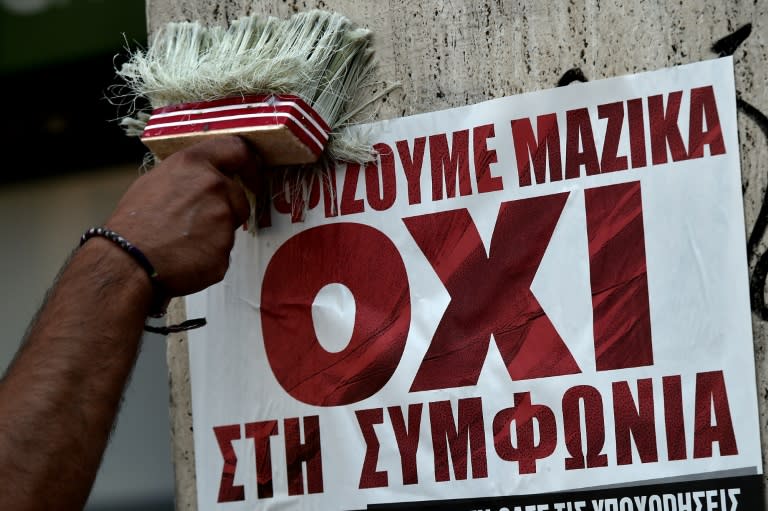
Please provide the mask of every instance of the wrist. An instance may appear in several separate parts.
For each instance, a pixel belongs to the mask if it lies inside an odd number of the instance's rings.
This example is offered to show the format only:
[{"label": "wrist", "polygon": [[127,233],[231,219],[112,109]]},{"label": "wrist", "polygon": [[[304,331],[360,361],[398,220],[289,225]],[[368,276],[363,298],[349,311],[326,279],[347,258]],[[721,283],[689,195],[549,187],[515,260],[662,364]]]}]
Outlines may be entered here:
[{"label": "wrist", "polygon": [[[164,286],[159,282],[158,275],[152,264],[143,252],[116,232],[104,227],[96,227],[88,230],[82,235],[80,243],[81,251],[88,241],[95,240],[90,244],[93,245],[97,239],[102,246],[106,243],[112,247],[111,252],[113,256],[122,253],[121,259],[123,264],[129,264],[133,273],[137,272],[144,277],[138,279],[144,282],[144,291],[149,287],[151,292],[150,304],[144,316],[161,317],[165,315],[170,297],[165,291]],[[205,317],[186,321],[180,324],[163,327],[154,327],[150,325],[145,325],[144,329],[149,332],[165,334],[198,328],[206,324]]]},{"label": "wrist", "polygon": [[88,230],[83,236],[76,256],[83,259],[92,269],[93,277],[99,280],[103,286],[110,286],[114,284],[120,288],[120,294],[127,294],[145,311],[145,315],[162,315],[166,301],[161,291],[154,272],[150,272],[132,253],[124,248],[118,243],[106,236],[92,234],[92,230]]}]

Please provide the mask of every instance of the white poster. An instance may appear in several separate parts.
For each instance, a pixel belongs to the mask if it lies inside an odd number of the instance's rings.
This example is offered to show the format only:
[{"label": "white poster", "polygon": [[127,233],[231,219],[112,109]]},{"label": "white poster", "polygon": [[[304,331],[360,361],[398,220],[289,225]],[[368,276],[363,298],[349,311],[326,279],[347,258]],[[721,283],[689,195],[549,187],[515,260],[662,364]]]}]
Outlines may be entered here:
[{"label": "white poster", "polygon": [[762,510],[761,461],[732,62],[727,58],[492,100],[480,104],[371,124],[379,160],[366,166],[339,164],[332,175],[278,189],[256,236],[239,232],[225,281],[188,299],[188,317],[206,316],[209,326],[189,333],[198,503],[200,510],[308,509],[313,510],[415,509],[521,511]]}]

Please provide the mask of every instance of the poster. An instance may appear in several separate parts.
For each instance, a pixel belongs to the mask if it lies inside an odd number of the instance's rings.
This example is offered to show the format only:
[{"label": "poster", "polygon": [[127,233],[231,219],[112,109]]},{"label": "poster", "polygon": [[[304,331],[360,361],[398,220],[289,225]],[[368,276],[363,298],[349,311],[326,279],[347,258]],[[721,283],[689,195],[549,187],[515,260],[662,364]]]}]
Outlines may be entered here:
[{"label": "poster", "polygon": [[[268,218],[256,237],[240,232],[225,281],[187,300],[189,317],[206,316],[209,326],[189,333],[198,505],[203,510],[303,509],[312,510],[416,509],[522,511],[762,510],[762,468],[751,329],[732,61],[727,58],[537,92],[364,126],[377,140],[378,161],[366,166],[340,164],[331,178],[276,191]],[[290,208],[303,196],[302,208]]]}]

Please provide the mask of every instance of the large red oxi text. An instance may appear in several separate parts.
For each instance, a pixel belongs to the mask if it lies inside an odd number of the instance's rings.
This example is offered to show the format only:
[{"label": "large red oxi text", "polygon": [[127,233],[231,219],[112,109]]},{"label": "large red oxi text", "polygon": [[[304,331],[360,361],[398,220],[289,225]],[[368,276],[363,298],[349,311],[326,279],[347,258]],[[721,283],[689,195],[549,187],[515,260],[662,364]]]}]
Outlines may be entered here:
[{"label": "large red oxi text", "polygon": [[[509,407],[491,412],[481,397],[354,410],[365,449],[358,484],[360,489],[417,484],[428,468],[415,464],[423,428],[429,427],[434,464],[430,478],[437,482],[488,477],[488,455],[510,463],[515,475],[531,474],[562,445],[569,454],[563,461],[566,471],[659,461],[653,385],[662,387],[665,451],[660,455],[670,461],[710,457],[717,442],[720,456],[738,454],[722,370],[696,373],[694,395],[683,397],[682,375],[613,382],[609,395],[588,384],[568,388],[559,403],[537,404],[531,392],[514,392]],[[377,394],[392,377],[405,351],[411,320],[411,293],[406,267],[397,247],[383,232],[362,223],[340,222],[306,229],[279,246],[264,274],[261,301],[262,334],[269,365],[282,388],[296,400],[319,407],[348,406]],[[451,297],[410,386],[411,393],[476,385],[493,339],[511,378],[517,381],[581,373],[581,369],[531,290],[531,285],[571,192],[501,202],[488,248],[484,244],[467,208],[402,218],[403,224]],[[654,96],[596,106],[597,118],[606,122],[602,144],[596,144],[589,108],[565,111],[565,140],[561,140],[563,117],[551,112],[532,118],[513,119],[509,125],[516,157],[517,186],[522,187],[649,166],[662,164],[703,157],[706,145],[711,157],[726,153],[712,86],[689,90],[688,142],[684,142],[678,123],[683,91]],[[607,371],[654,365],[640,181],[584,189],[596,370]],[[323,195],[326,217],[388,210],[397,200],[397,168],[402,169],[409,205],[422,203],[422,168],[430,168],[432,201],[503,190],[506,176],[492,173],[498,155],[487,143],[497,135],[492,123],[449,134],[437,134],[377,146],[378,161],[365,166],[349,164],[339,191],[335,179],[300,190],[289,187],[274,196],[274,210],[301,219],[297,211],[316,207]],[[233,445],[236,440],[254,442],[258,498],[271,498],[276,491],[297,495],[324,491],[319,415],[216,426],[214,432],[223,461],[218,502],[244,501],[245,485],[235,484],[238,461]],[[330,354],[317,340],[311,310],[316,295],[327,284],[344,284],[355,298],[356,314],[352,336],[344,350]],[[381,447],[377,428],[391,428],[402,465],[397,474],[377,468]],[[287,488],[273,488],[273,462],[286,463]],[[611,408],[615,452],[605,453],[606,405]],[[683,409],[686,402],[694,402],[693,424],[686,424]],[[629,154],[618,154],[622,130],[627,130]],[[282,438],[281,456],[273,456],[271,439]],[[356,196],[360,176],[365,180],[366,199]],[[633,460],[633,442],[640,460]],[[260,225],[272,224],[268,215]]]}]

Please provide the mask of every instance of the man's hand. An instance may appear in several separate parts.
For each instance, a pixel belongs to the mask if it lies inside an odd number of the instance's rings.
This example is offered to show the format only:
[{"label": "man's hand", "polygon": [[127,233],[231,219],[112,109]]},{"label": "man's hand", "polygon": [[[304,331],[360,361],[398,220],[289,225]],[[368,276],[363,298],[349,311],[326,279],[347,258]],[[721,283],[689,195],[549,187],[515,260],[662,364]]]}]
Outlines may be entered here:
[{"label": "man's hand", "polygon": [[[15,510],[83,509],[102,458],[127,379],[137,356],[143,326],[151,303],[153,290],[146,272],[131,256],[109,240],[93,237],[75,252],[51,290],[18,355],[0,383],[0,508]],[[221,279],[226,271],[235,230],[247,218],[249,207],[243,191],[230,177],[237,172],[246,182],[259,170],[259,159],[242,140],[232,136],[207,141],[173,155],[138,180],[126,193],[106,225],[123,236],[147,255],[168,295],[176,296],[198,291]]]},{"label": "man's hand", "polygon": [[159,279],[169,296],[182,296],[201,290],[222,279],[228,267],[230,251],[234,241],[234,230],[247,220],[250,210],[248,202],[242,188],[231,179],[234,174],[240,175],[247,183],[260,169],[260,160],[244,140],[238,137],[224,137],[208,140],[171,156],[150,172],[137,179],[121,200],[106,226],[119,233],[143,252],[156,269]]}]

